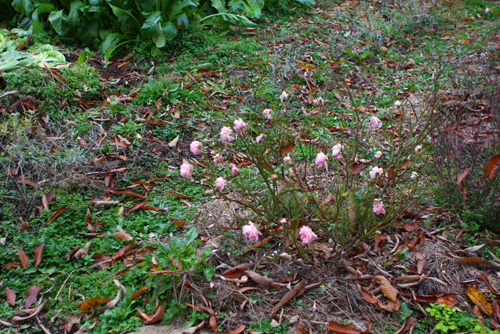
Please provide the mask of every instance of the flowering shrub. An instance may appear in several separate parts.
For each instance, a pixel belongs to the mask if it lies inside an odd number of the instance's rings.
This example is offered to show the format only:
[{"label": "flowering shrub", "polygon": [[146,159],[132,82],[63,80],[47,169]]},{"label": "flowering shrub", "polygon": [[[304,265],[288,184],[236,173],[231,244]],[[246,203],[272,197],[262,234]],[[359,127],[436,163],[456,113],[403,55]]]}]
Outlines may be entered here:
[{"label": "flowering shrub", "polygon": [[[232,126],[223,126],[220,131],[220,139],[213,142],[211,157],[206,157],[217,194],[252,212],[252,222],[243,221],[242,232],[250,241],[256,241],[260,235],[270,236],[284,244],[292,245],[301,252],[313,247],[316,240],[329,241],[339,246],[358,245],[381,229],[391,224],[405,211],[411,208],[426,190],[416,170],[423,158],[420,152],[431,128],[433,112],[406,119],[393,117],[388,113],[384,115],[367,115],[354,111],[344,116],[350,127],[313,143],[307,131],[299,128],[293,130],[288,123],[286,113],[265,109],[248,120],[236,117],[229,121]],[[284,90],[279,98],[284,104],[290,95]]]}]

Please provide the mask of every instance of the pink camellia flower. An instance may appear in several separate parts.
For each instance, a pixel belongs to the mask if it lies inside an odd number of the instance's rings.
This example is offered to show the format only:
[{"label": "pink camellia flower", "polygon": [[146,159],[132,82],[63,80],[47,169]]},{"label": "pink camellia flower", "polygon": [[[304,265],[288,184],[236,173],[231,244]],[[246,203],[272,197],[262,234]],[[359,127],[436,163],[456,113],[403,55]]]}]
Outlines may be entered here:
[{"label": "pink camellia flower", "polygon": [[192,172],[194,168],[194,166],[190,164],[186,161],[184,161],[182,165],[180,167],[180,175],[183,177],[187,178],[191,178],[192,176]]},{"label": "pink camellia flower", "polygon": [[260,142],[262,139],[264,135],[262,133],[258,136],[257,136],[255,140],[257,141],[255,142]]},{"label": "pink camellia flower", "polygon": [[374,155],[375,160],[376,159],[379,159],[382,155],[383,153],[381,151],[377,151]]},{"label": "pink camellia flower", "polygon": [[234,137],[231,136],[232,130],[232,129],[226,126],[223,126],[220,132],[220,136],[223,142],[230,142],[234,140]]},{"label": "pink camellia flower", "polygon": [[374,116],[373,115],[370,119],[370,123],[373,129],[374,128],[380,128],[382,127],[382,123],[379,118],[378,118]]},{"label": "pink camellia flower", "polygon": [[235,166],[233,166],[231,170],[232,174],[235,174],[239,172],[239,169]]},{"label": "pink camellia flower", "polygon": [[234,127],[233,127],[236,132],[236,133],[240,134],[243,133],[244,130],[248,128],[248,125],[240,118],[234,121]]},{"label": "pink camellia flower", "polygon": [[375,179],[378,175],[383,175],[383,169],[377,166],[375,166],[370,170],[369,174],[371,178],[371,179]]},{"label": "pink camellia flower", "polygon": [[289,94],[285,91],[282,91],[282,92],[279,97],[279,98],[281,101],[282,103],[287,97],[288,99]]},{"label": "pink camellia flower", "polygon": [[341,144],[337,144],[333,146],[332,151],[332,156],[335,157],[340,160],[342,157],[341,153],[344,148],[345,147]]},{"label": "pink camellia flower", "polygon": [[317,97],[319,98],[313,99],[313,103],[314,105],[319,107],[324,105],[325,102],[323,98],[321,97]]},{"label": "pink camellia flower", "polygon": [[317,235],[311,231],[313,230],[308,226],[302,226],[300,230],[299,231],[300,237],[303,243],[305,244],[309,244],[312,240],[317,239]]},{"label": "pink camellia flower", "polygon": [[321,168],[326,166],[326,160],[328,159],[328,155],[326,155],[322,152],[321,152],[317,154],[316,160],[315,162],[318,168]]},{"label": "pink camellia flower", "polygon": [[249,220],[248,225],[243,226],[242,231],[243,235],[249,238],[250,240],[257,241],[259,237],[259,235],[262,235],[262,233],[255,227],[253,222]]},{"label": "pink camellia flower", "polygon": [[273,179],[277,178],[277,175],[276,174],[272,174],[271,177]]},{"label": "pink camellia flower", "polygon": [[272,114],[271,114],[273,110],[268,108],[269,109],[264,109],[262,113],[263,113],[264,117],[269,120],[273,119],[273,118]]},{"label": "pink camellia flower", "polygon": [[490,10],[491,9],[487,8],[485,10],[485,14],[488,14]]},{"label": "pink camellia flower", "polygon": [[218,152],[213,158],[214,163],[220,166],[224,165],[224,160],[222,156]]},{"label": "pink camellia flower", "polygon": [[197,141],[192,141],[190,145],[190,151],[195,155],[199,155],[201,153],[200,148],[201,147],[203,147],[203,144],[201,142]]},{"label": "pink camellia flower", "polygon": [[416,179],[418,177],[418,173],[414,171],[413,171],[410,177],[412,180]]},{"label": "pink camellia flower", "polygon": [[394,102],[395,107],[396,106],[400,106],[402,103],[402,102],[398,100]]},{"label": "pink camellia flower", "polygon": [[283,159],[284,162],[286,163],[290,163],[292,160],[293,159],[289,156],[285,156]]},{"label": "pink camellia flower", "polygon": [[220,177],[219,177],[216,179],[215,186],[219,191],[222,191],[226,183],[226,180],[224,178]]},{"label": "pink camellia flower", "polygon": [[375,199],[375,201],[373,205],[373,209],[374,213],[379,215],[380,214],[384,215],[386,212],[384,208],[383,207],[383,202],[378,200],[379,199]]}]

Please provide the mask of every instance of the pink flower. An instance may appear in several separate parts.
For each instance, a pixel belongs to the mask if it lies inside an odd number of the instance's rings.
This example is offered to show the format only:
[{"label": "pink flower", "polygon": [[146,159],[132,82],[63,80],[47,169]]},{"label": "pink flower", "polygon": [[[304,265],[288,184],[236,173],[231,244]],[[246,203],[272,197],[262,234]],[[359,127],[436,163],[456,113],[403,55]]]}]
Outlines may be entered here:
[{"label": "pink flower", "polygon": [[305,244],[309,244],[312,240],[317,239],[317,235],[311,231],[313,230],[308,226],[302,226],[300,230],[299,231],[300,237],[303,243]]},{"label": "pink flower", "polygon": [[219,177],[216,179],[215,186],[219,191],[222,191],[226,183],[226,180],[224,178],[220,177]]},{"label": "pink flower", "polygon": [[234,127],[233,127],[236,132],[236,133],[240,134],[243,133],[244,130],[248,128],[248,125],[240,118],[234,121]]},{"label": "pink flower", "polygon": [[284,224],[287,223],[287,219],[286,218],[282,218],[280,221],[280,223]]},{"label": "pink flower", "polygon": [[373,205],[373,209],[374,213],[379,215],[380,214],[384,215],[386,212],[384,208],[383,207],[383,202],[378,200],[379,199],[375,199],[375,201]]},{"label": "pink flower", "polygon": [[383,175],[383,169],[377,166],[375,166],[370,170],[369,174],[372,180],[376,178],[379,175]]},{"label": "pink flower", "polygon": [[416,179],[418,177],[418,173],[414,171],[413,171],[410,177],[412,180]]},{"label": "pink flower", "polygon": [[341,144],[337,144],[333,146],[332,151],[332,156],[335,157],[340,160],[342,157],[341,153],[344,148],[345,147]]},{"label": "pink flower", "polygon": [[262,113],[263,113],[264,117],[269,120],[273,119],[272,114],[271,114],[273,110],[268,108],[269,109],[264,109]]},{"label": "pink flower", "polygon": [[378,118],[374,116],[373,115],[370,119],[370,123],[373,129],[374,128],[380,128],[382,127],[382,123],[379,118]]},{"label": "pink flower", "polygon": [[313,100],[313,104],[316,106],[323,106],[325,101],[324,100],[322,97],[319,97]]},{"label": "pink flower", "polygon": [[272,174],[271,177],[273,179],[277,178],[277,175],[276,174]]},{"label": "pink flower", "polygon": [[423,146],[421,145],[419,145],[415,147],[415,152],[417,152],[421,150]]},{"label": "pink flower", "polygon": [[190,164],[186,161],[184,161],[182,165],[180,167],[180,175],[183,177],[187,178],[191,178],[192,176],[192,172],[194,168],[194,166]]},{"label": "pink flower", "polygon": [[491,9],[487,8],[485,10],[485,14],[488,14],[490,10]]},{"label": "pink flower", "polygon": [[262,233],[255,227],[253,222],[249,221],[248,224],[248,225],[243,226],[242,231],[243,235],[249,238],[250,240],[257,241],[259,237],[259,235],[262,235]]},{"label": "pink flower", "polygon": [[235,174],[239,172],[239,169],[235,166],[233,166],[231,170],[232,174]]},{"label": "pink flower", "polygon": [[282,103],[287,97],[288,99],[289,94],[285,91],[282,91],[282,92],[279,97],[279,98],[281,101]]},{"label": "pink flower", "polygon": [[374,156],[375,159],[379,159],[382,155],[383,153],[381,151],[377,151]]},{"label": "pink flower", "polygon": [[317,154],[316,160],[315,162],[318,168],[321,168],[326,166],[326,160],[328,159],[328,155],[326,155],[322,152],[321,152]]},{"label": "pink flower", "polygon": [[234,140],[234,137],[231,136],[232,130],[232,129],[226,126],[223,126],[220,132],[220,136],[223,142],[230,142]]},{"label": "pink flower", "polygon": [[255,140],[257,141],[255,142],[260,142],[262,140],[263,136],[262,132],[259,136],[257,136]]},{"label": "pink flower", "polygon": [[220,166],[224,165],[224,161],[223,157],[219,154],[217,153],[213,158],[214,163]]},{"label": "pink flower", "polygon": [[394,102],[395,107],[396,106],[400,106],[402,103],[402,102],[398,100]]},{"label": "pink flower", "polygon": [[292,160],[293,159],[289,156],[285,156],[283,159],[284,162],[286,163],[290,163]]},{"label": "pink flower", "polygon": [[195,155],[201,154],[200,147],[203,147],[203,144],[201,142],[197,141],[192,141],[190,145],[190,151]]}]

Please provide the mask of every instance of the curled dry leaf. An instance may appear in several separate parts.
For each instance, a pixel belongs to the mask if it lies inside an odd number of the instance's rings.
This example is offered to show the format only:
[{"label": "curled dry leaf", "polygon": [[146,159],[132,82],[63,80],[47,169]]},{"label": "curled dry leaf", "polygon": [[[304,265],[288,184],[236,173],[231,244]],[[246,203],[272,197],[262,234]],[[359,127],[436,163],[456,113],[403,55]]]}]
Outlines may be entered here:
[{"label": "curled dry leaf", "polygon": [[125,255],[139,244],[137,243],[132,243],[132,244],[125,246],[121,247],[113,257],[112,259],[115,261]]},{"label": "curled dry leaf", "polygon": [[98,305],[101,303],[106,303],[110,302],[110,299],[108,298],[102,298],[99,296],[93,298],[85,300],[84,302],[78,304],[79,307],[81,312],[85,312]]},{"label": "curled dry leaf", "polygon": [[251,263],[246,263],[239,265],[236,267],[228,270],[221,275],[225,278],[239,278],[248,270],[252,270],[255,266],[255,264]]},{"label": "curled dry leaf", "polygon": [[18,253],[19,258],[21,263],[21,267],[24,268],[25,268],[28,266],[29,262],[29,260],[26,254],[22,249],[18,247],[14,247],[14,248]]},{"label": "curled dry leaf", "polygon": [[80,315],[75,315],[71,316],[71,317],[64,327],[66,333],[70,333],[72,329],[73,326],[81,320],[82,316],[82,314],[78,314]]},{"label": "curled dry leaf", "polygon": [[425,268],[427,264],[427,262],[424,256],[419,253],[416,254],[417,264],[417,272],[420,276],[423,273]]},{"label": "curled dry leaf", "polygon": [[483,313],[488,314],[486,315],[491,315],[493,311],[491,304],[490,305],[483,294],[472,287],[468,287],[466,293],[473,303],[479,307]]},{"label": "curled dry leaf", "polygon": [[74,258],[78,260],[81,259],[82,256],[87,254],[90,248],[92,241],[89,241],[85,246],[81,248],[74,254]]},{"label": "curled dry leaf", "polygon": [[119,289],[115,298],[116,299],[111,300],[102,308],[98,311],[103,311],[108,310],[112,308],[118,304],[120,302],[122,294],[125,293],[126,293],[126,289],[117,279],[113,280],[114,283]]},{"label": "curled dry leaf", "polygon": [[348,325],[339,324],[339,323],[335,321],[332,321],[325,325],[325,327],[334,333],[345,334],[371,334],[368,332],[362,332]]},{"label": "curled dry leaf", "polygon": [[381,290],[384,296],[388,299],[393,302],[397,301],[398,290],[392,286],[390,282],[383,276],[379,276],[381,275],[375,277],[376,280],[380,285]]},{"label": "curled dry leaf", "polygon": [[181,194],[174,192],[170,192],[166,191],[165,193],[170,195],[176,197],[184,199],[189,199],[192,197],[190,196]]},{"label": "curled dry leaf", "polygon": [[42,260],[42,255],[43,249],[45,245],[46,244],[41,244],[37,246],[36,246],[34,250],[34,255],[35,261],[34,265],[36,269],[37,268],[39,264],[40,264]]},{"label": "curled dry leaf", "polygon": [[249,270],[247,270],[246,273],[251,279],[260,285],[265,286],[274,286],[275,284],[273,280],[269,278],[263,276],[253,271]]},{"label": "curled dry leaf", "polygon": [[33,286],[28,289],[27,294],[25,300],[25,307],[28,308],[36,302],[37,300],[38,293],[40,292],[41,288],[40,286]]},{"label": "curled dry leaf", "polygon": [[289,291],[285,294],[279,302],[271,311],[269,317],[273,318],[278,310],[279,310],[295,296],[301,291],[304,286],[305,282],[305,280],[303,280],[298,283]]},{"label": "curled dry leaf", "polygon": [[114,194],[123,194],[128,196],[137,198],[144,199],[146,198],[146,195],[131,189],[108,189],[107,191]]},{"label": "curled dry leaf", "polygon": [[246,326],[245,325],[241,325],[236,328],[228,331],[227,331],[221,334],[239,334],[244,332],[246,328]]},{"label": "curled dry leaf", "polygon": [[410,331],[415,326],[418,321],[416,318],[409,316],[405,319],[405,322],[402,328],[395,333],[396,334],[404,334]]},{"label": "curled dry leaf", "polygon": [[149,287],[143,287],[134,292],[132,296],[131,297],[131,301],[135,300],[136,299],[144,293],[148,288]]},{"label": "curled dry leaf", "polygon": [[496,166],[500,161],[500,154],[498,154],[490,158],[487,164],[485,169],[484,176],[485,178],[490,179],[494,177],[496,173],[497,169]]},{"label": "curled dry leaf", "polygon": [[47,222],[47,224],[48,224],[53,221],[61,214],[66,211],[69,206],[63,206],[55,211],[49,218]]},{"label": "curled dry leaf", "polygon": [[31,315],[25,317],[17,316],[12,317],[11,321],[14,323],[15,323],[27,320],[34,317],[39,313],[41,312],[46,303],[44,302],[34,310],[34,312],[30,314]]},{"label": "curled dry leaf", "polygon": [[456,184],[459,185],[462,183],[462,182],[470,172],[471,170],[471,168],[467,168],[467,169],[463,171],[458,174]]},{"label": "curled dry leaf", "polygon": [[113,233],[113,237],[114,236],[118,239],[122,241],[133,241],[133,237],[126,232],[122,229],[120,228],[118,231]]},{"label": "curled dry leaf", "polygon": [[15,306],[16,297],[16,293],[14,291],[7,287],[5,287],[5,291],[6,299],[7,303],[11,306]]},{"label": "curled dry leaf", "polygon": [[164,317],[164,311],[165,311],[164,307],[160,304],[158,298],[156,301],[156,312],[153,314],[149,315],[142,311],[138,309],[137,313],[141,321],[142,322],[146,325],[153,324],[161,321]]}]

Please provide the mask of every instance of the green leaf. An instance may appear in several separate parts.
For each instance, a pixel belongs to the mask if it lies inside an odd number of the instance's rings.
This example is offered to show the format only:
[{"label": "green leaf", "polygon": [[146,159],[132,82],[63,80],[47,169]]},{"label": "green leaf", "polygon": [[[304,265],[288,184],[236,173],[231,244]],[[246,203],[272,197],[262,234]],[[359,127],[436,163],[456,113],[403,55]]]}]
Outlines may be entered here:
[{"label": "green leaf", "polygon": [[65,23],[66,18],[64,17],[63,10],[59,10],[61,11],[55,11],[51,12],[48,19],[52,26],[54,30],[58,35],[63,36],[67,31],[67,27]]},{"label": "green leaf", "polygon": [[162,25],[162,31],[164,35],[166,40],[170,41],[171,40],[176,36],[178,31],[177,30],[175,26],[172,22],[168,22]]},{"label": "green leaf", "polygon": [[227,11],[226,4],[225,0],[212,0],[211,2],[213,7],[219,12],[217,13],[226,13]]},{"label": "green leaf", "polygon": [[30,16],[33,11],[35,7],[35,5],[32,1],[28,0],[14,0],[12,3],[12,8],[13,6],[14,10],[20,13],[24,13],[26,16]]},{"label": "green leaf", "polygon": [[132,13],[132,10],[125,10],[115,6],[110,3],[109,4],[115,16],[119,17],[119,21],[124,22],[128,21],[129,18],[132,18],[137,26],[139,27],[140,25],[140,23]]},{"label": "green leaf", "polygon": [[243,15],[232,14],[226,13],[220,13],[218,14],[214,14],[206,17],[199,21],[200,24],[209,25],[217,25],[227,29],[232,24],[238,23],[242,25],[248,27],[252,27],[257,25],[251,21]]},{"label": "green leaf", "polygon": [[144,38],[153,38],[161,33],[161,25],[162,23],[161,12],[157,11],[158,12],[151,13],[146,20],[141,28],[141,31]]},{"label": "green leaf", "polygon": [[315,3],[315,1],[313,0],[296,0],[299,2],[306,5],[314,5]]},{"label": "green leaf", "polygon": [[189,22],[186,14],[184,13],[179,16],[178,16],[176,21],[179,26],[180,27],[185,29],[188,28]]},{"label": "green leaf", "polygon": [[80,1],[73,1],[70,6],[70,11],[67,18],[66,22],[70,27],[79,28],[80,22],[80,13],[84,7],[87,7]]}]

